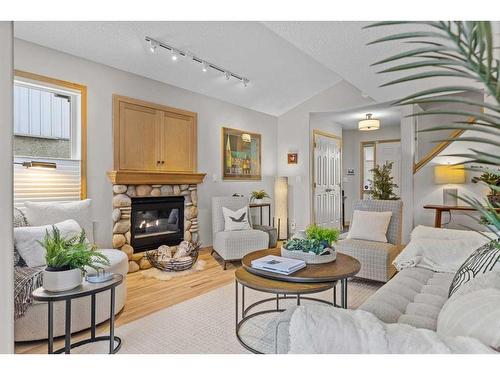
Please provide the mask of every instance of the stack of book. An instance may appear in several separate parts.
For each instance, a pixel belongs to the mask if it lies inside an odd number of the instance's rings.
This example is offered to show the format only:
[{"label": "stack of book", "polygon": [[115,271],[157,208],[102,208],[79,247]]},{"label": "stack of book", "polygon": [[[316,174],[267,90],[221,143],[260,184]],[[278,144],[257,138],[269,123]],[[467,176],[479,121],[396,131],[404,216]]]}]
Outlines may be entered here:
[{"label": "stack of book", "polygon": [[258,269],[281,274],[285,275],[289,275],[305,267],[306,267],[306,262],[302,260],[281,257],[272,255],[267,256],[253,260],[251,263],[252,267]]}]

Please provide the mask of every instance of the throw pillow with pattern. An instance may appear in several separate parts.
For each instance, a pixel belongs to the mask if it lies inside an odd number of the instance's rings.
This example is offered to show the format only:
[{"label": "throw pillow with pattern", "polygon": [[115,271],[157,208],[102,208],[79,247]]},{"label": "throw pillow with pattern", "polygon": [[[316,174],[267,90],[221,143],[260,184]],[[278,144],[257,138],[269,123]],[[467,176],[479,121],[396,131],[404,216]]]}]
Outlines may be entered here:
[{"label": "throw pillow with pattern", "polygon": [[225,224],[225,231],[246,230],[251,229],[249,221],[248,212],[249,212],[248,205],[244,207],[235,211],[229,209],[225,207],[222,208]]},{"label": "throw pillow with pattern", "polygon": [[449,290],[449,298],[463,285],[475,278],[493,270],[497,264],[500,265],[500,244],[498,240],[496,240],[488,243],[475,250],[465,261],[458,270],[454,277]]}]

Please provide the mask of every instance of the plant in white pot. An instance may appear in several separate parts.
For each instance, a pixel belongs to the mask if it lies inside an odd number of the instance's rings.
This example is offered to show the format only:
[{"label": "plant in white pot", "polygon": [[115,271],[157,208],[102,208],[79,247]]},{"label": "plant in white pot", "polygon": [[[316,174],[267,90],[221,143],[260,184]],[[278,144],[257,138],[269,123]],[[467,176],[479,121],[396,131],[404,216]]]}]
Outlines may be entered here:
[{"label": "plant in white pot", "polygon": [[339,237],[340,231],[335,228],[325,228],[314,225],[310,225],[305,232],[305,236],[303,235],[298,236],[287,241],[282,246],[281,251],[281,255],[285,257],[303,260],[307,263],[312,264],[316,264],[332,262],[336,259],[336,252],[334,246]]},{"label": "plant in white pot", "polygon": [[109,259],[104,255],[96,250],[86,239],[84,230],[79,235],[67,238],[62,236],[58,228],[53,225],[51,233],[47,230],[44,240],[40,243],[46,250],[46,261],[47,265],[43,272],[43,288],[51,292],[59,292],[73,289],[79,286],[82,282],[83,276],[86,272],[85,266],[91,268],[97,271],[103,267],[110,264]]},{"label": "plant in white pot", "polygon": [[257,191],[253,191],[251,194],[251,200],[256,204],[261,204],[265,198],[270,198],[270,197],[267,192],[264,191],[264,190],[261,190]]}]

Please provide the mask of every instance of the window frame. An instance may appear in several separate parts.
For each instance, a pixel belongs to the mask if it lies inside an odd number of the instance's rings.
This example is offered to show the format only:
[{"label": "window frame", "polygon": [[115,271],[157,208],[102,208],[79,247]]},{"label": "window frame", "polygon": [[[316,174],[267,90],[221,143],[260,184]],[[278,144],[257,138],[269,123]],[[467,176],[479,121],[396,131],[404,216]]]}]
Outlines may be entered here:
[{"label": "window frame", "polygon": [[14,70],[14,80],[17,78],[21,78],[40,83],[44,83],[65,89],[76,91],[80,98],[80,162],[80,199],[87,199],[87,86],[72,82],[24,71],[20,70]]}]

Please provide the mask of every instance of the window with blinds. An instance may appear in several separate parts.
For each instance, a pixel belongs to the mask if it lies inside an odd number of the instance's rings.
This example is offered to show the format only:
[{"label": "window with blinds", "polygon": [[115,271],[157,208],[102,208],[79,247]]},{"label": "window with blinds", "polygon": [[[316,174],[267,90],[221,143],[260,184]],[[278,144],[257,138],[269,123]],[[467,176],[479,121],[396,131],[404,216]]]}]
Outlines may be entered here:
[{"label": "window with blinds", "polygon": [[[14,85],[14,139],[13,143],[14,153],[14,204],[19,207],[27,201],[47,202],[52,201],[66,201],[79,200],[81,196],[80,121],[78,117],[80,101],[79,93],[48,85],[44,86],[43,82],[23,81],[16,78]],[[56,168],[49,168],[37,166],[37,162],[46,162]]]}]

